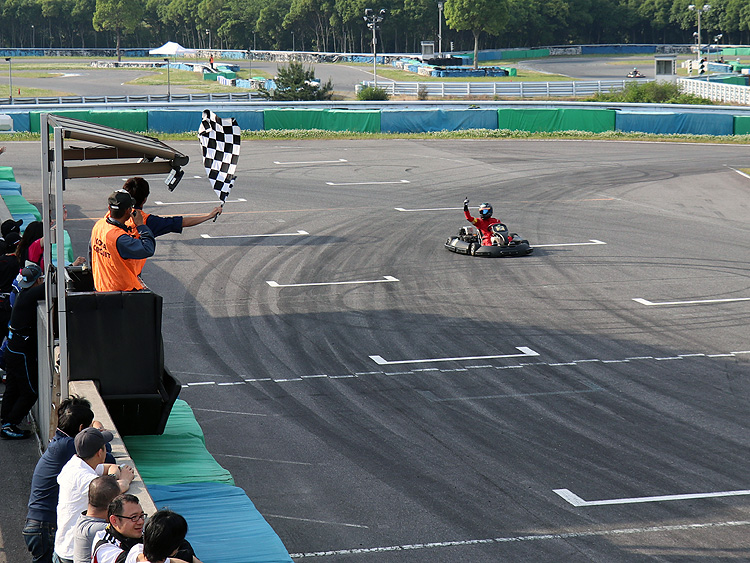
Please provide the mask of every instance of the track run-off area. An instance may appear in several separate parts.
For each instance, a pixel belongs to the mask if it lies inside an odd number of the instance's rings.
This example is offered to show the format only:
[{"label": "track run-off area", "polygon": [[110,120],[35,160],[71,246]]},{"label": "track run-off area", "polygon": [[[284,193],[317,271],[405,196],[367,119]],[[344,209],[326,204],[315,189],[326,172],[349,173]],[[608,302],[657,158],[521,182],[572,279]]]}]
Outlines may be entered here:
[{"label": "track run-off area", "polygon": [[[296,560],[445,562],[468,561],[721,561],[746,558],[750,549],[749,398],[750,394],[750,208],[750,180],[737,171],[750,167],[748,146],[604,141],[520,140],[244,141],[234,190],[219,219],[158,239],[156,253],[143,270],[146,283],[164,298],[163,328],[166,366],[184,384],[181,396],[195,411],[211,454],[233,474]],[[496,216],[535,247],[534,254],[518,258],[478,258],[447,252],[442,244],[465,223],[461,207],[466,196],[474,213],[481,202],[492,202]],[[191,157],[184,179],[173,193],[153,176],[147,211],[163,215],[207,212],[214,204],[196,141],[167,143]],[[85,254],[92,224],[105,213],[107,197],[123,178],[69,181],[64,195],[75,254]],[[32,203],[41,197],[38,143],[9,143],[5,157]]]}]

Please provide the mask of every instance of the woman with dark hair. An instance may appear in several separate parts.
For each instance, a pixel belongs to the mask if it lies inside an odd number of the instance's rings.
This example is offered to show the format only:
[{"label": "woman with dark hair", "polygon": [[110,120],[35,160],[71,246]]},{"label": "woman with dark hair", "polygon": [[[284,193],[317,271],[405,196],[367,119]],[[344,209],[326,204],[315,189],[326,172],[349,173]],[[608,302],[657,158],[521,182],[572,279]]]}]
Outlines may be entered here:
[{"label": "woman with dark hair", "polygon": [[34,221],[28,224],[21,238],[21,239],[16,248],[16,255],[22,268],[25,264],[26,260],[28,260],[28,251],[31,244],[43,236],[43,223],[40,221]]},{"label": "woman with dark hair", "polygon": [[133,547],[128,554],[126,562],[161,563],[201,563],[199,559],[195,556],[190,545],[185,539],[188,529],[187,523],[184,517],[168,509],[161,509],[149,518],[143,529],[143,543]]}]

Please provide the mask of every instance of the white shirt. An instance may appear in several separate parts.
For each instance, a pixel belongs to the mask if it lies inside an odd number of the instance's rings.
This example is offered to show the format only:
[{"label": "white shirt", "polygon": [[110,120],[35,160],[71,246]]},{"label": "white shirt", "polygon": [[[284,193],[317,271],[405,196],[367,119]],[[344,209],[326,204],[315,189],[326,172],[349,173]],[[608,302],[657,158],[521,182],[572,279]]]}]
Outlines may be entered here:
[{"label": "white shirt", "polygon": [[[138,555],[142,554],[144,546],[142,543],[134,545],[129,552],[125,561],[125,563],[137,563],[137,559]],[[163,563],[170,563],[171,559],[167,558]]]},{"label": "white shirt", "polygon": [[75,454],[64,466],[57,478],[59,486],[59,497],[57,509],[57,529],[54,550],[59,556],[68,559],[74,559],[74,551],[73,547],[75,534],[75,528],[78,518],[88,505],[88,488],[91,481],[98,476],[103,474],[104,466],[99,464],[94,470],[83,460]]}]

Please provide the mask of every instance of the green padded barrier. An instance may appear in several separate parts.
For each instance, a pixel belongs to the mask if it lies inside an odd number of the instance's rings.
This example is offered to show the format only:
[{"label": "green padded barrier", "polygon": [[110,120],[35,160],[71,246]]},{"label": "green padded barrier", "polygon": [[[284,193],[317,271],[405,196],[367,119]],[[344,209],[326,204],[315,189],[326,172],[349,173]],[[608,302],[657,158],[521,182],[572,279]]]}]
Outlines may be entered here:
[{"label": "green padded barrier", "polygon": [[264,126],[266,130],[277,130],[300,129],[304,130],[317,129],[331,131],[380,132],[380,110],[345,110],[271,109],[264,111]]},{"label": "green padded barrier", "polygon": [[498,129],[516,130],[534,132],[546,132],[575,130],[593,132],[613,131],[615,128],[616,110],[600,109],[577,109],[573,108],[549,109],[498,109]]},{"label": "green padded barrier", "polygon": [[0,180],[5,180],[15,182],[15,178],[13,168],[9,166],[0,166]]},{"label": "green padded barrier", "polygon": [[[89,122],[132,132],[144,132],[148,130],[147,120],[148,114],[147,110],[123,110],[119,111],[99,110],[63,110],[61,111],[48,112],[53,114]],[[30,132],[40,132],[40,112],[29,112],[30,124]]]},{"label": "green padded barrier", "polygon": [[31,214],[39,221],[43,220],[41,214],[35,206],[31,204],[21,195],[9,194],[3,194],[2,197],[9,211],[14,217],[18,214]]},{"label": "green padded barrier", "polygon": [[205,482],[223,483],[233,485],[234,481],[230,473],[218,464],[206,449],[203,434],[189,406],[183,400],[177,400],[172,409],[163,435],[125,436],[123,440],[143,480],[147,486],[154,484],[165,485]]},{"label": "green padded barrier", "polygon": [[734,130],[733,128],[734,135],[745,135],[750,134],[750,116],[734,116]]}]

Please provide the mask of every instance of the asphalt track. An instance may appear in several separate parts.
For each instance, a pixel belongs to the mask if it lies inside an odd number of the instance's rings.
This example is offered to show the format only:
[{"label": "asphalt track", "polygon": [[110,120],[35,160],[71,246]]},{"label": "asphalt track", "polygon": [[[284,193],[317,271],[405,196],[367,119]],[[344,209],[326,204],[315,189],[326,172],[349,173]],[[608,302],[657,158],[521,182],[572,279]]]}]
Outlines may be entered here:
[{"label": "asphalt track", "polygon": [[[727,561],[746,558],[750,547],[750,480],[747,475],[750,305],[748,179],[735,170],[750,166],[748,146],[621,142],[512,140],[255,141],[244,143],[236,186],[219,221],[160,238],[144,274],[152,289],[164,296],[165,363],[184,384],[182,396],[194,409],[212,455],[231,472],[297,560],[382,562],[535,561]],[[524,258],[479,259],[446,252],[442,244],[463,222],[461,201],[492,202],[499,217],[538,248]],[[192,157],[183,181],[172,194],[154,177],[148,210],[162,215],[204,212],[214,199],[200,168],[198,143],[172,143]],[[65,196],[74,248],[80,255],[109,192],[121,183],[120,178],[70,181]],[[12,143],[6,156],[30,200],[39,192],[38,143]]]}]

